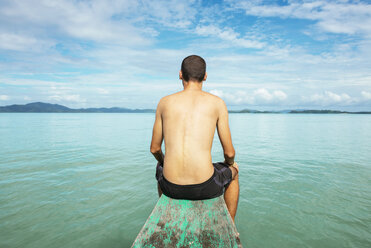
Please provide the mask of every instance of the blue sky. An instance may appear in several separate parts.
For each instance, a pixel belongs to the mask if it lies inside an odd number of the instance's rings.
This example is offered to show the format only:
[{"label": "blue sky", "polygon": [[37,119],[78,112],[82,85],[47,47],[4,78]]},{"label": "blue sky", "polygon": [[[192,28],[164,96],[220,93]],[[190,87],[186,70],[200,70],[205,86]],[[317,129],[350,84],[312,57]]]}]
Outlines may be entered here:
[{"label": "blue sky", "polygon": [[204,83],[203,89],[224,99],[229,109],[310,109],[371,110],[371,1],[328,0],[308,1],[262,1],[258,0],[242,1],[189,1],[123,0],[119,1],[23,0],[0,1],[0,105],[20,104],[38,101],[62,104],[73,108],[86,107],[104,107],[155,108],[160,98],[183,89],[178,73],[182,59],[191,54],[198,54],[207,61],[208,80]]}]

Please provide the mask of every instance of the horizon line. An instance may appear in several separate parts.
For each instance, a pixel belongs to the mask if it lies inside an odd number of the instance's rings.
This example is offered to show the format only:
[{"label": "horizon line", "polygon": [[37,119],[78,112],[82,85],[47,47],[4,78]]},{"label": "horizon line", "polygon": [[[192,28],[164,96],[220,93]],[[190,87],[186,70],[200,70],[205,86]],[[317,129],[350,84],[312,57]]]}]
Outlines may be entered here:
[{"label": "horizon line", "polygon": [[[310,111],[312,111],[320,113],[326,113],[324,112],[333,113],[371,113],[371,111],[345,111],[341,110],[321,109],[306,109],[302,108],[294,109],[270,110],[259,110],[248,108],[242,108],[244,109],[236,110],[228,110],[229,113],[297,113],[306,112],[310,113]],[[124,109],[128,110],[135,111],[147,110],[156,111],[156,109],[148,108],[138,108],[116,107],[117,106],[109,107],[98,107],[76,108],[71,108],[61,104],[44,102],[36,101],[38,102],[32,102],[24,104],[12,104],[8,105],[0,106],[0,108],[4,108],[14,106],[24,106],[32,104],[41,104],[56,105],[72,110],[76,111],[80,110],[103,109]],[[242,112],[242,111],[246,111],[247,112]],[[7,112],[10,113],[12,112]]]}]

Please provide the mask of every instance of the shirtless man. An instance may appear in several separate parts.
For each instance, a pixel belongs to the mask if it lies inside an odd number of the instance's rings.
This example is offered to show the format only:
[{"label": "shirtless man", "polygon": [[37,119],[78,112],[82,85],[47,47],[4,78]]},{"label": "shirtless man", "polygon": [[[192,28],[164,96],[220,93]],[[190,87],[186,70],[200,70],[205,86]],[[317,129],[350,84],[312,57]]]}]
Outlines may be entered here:
[{"label": "shirtless man", "polygon": [[[202,90],[202,86],[207,77],[205,61],[200,56],[192,55],[184,58],[179,74],[184,90],[175,93],[161,98],[157,106],[150,150],[157,160],[156,176],[159,195],[163,193],[171,198],[197,200],[214,198],[224,194],[224,198],[231,217],[234,221],[239,195],[238,172],[238,165],[234,162],[235,152],[232,143],[228,120],[228,112],[225,102],[219,97]],[[212,163],[211,151],[215,128],[217,128],[218,134],[224,153],[225,162]],[[164,139],[166,156],[162,153],[161,144]]]}]

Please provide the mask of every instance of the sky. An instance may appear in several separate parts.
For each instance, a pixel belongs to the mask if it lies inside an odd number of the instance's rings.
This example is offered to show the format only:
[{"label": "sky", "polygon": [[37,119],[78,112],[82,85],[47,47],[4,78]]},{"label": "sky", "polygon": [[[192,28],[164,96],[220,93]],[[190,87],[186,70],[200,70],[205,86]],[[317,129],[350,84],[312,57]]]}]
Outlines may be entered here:
[{"label": "sky", "polygon": [[260,0],[191,1],[133,0],[108,1],[84,0],[0,0],[0,105],[21,104],[39,101],[60,104],[73,108],[100,107],[155,108],[163,96],[184,90],[178,75],[182,61],[187,55],[198,54],[206,60],[208,77],[202,86],[204,90],[222,98],[231,110],[245,109],[270,110],[301,109],[333,109],[353,111],[371,111],[371,1],[326,0],[290,0],[286,1]]}]

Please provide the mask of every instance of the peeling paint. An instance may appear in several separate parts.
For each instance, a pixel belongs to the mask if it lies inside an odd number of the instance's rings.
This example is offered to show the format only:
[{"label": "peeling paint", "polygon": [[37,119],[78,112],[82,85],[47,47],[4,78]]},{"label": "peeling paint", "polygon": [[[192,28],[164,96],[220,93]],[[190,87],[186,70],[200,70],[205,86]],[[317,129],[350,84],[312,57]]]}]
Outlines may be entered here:
[{"label": "peeling paint", "polygon": [[217,247],[221,248],[236,247],[242,247],[240,240],[239,235],[226,207],[224,200],[222,196],[212,199],[195,201],[174,199],[168,197],[163,194],[158,201],[154,209],[141,230],[131,248],[154,247],[158,248],[163,247]]}]

